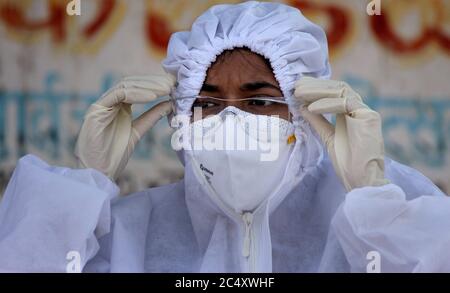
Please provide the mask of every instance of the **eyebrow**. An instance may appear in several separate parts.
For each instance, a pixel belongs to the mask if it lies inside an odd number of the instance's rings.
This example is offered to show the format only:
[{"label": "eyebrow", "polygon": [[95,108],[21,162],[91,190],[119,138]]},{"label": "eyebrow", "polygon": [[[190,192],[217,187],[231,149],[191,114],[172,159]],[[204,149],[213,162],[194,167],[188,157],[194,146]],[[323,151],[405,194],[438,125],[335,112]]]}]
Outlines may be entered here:
[{"label": "eyebrow", "polygon": [[[253,91],[265,88],[270,88],[275,89],[281,92],[280,88],[270,83],[263,81],[255,81],[257,82],[246,83],[240,86],[241,91]],[[219,86],[204,83],[201,89],[201,91],[212,92],[219,92],[220,90]]]},{"label": "eyebrow", "polygon": [[201,90],[199,91],[214,92],[218,92],[220,91],[218,86],[205,83],[202,86]]},{"label": "eyebrow", "polygon": [[275,89],[281,91],[280,88],[270,83],[263,81],[257,81],[255,82],[247,83],[240,86],[240,89],[243,91],[253,91],[258,90],[264,88],[270,88]]}]

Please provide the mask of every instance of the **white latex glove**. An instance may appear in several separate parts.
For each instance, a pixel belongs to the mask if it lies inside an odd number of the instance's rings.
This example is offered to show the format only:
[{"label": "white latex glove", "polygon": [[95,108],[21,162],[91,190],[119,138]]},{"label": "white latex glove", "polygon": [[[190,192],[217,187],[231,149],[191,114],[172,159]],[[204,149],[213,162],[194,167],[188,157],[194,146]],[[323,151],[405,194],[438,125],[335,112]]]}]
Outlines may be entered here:
[{"label": "white latex glove", "polygon": [[83,124],[79,134],[75,149],[75,153],[80,168],[93,168],[100,171],[112,179],[116,179],[125,167],[137,143],[144,134],[155,125],[159,119],[171,113],[172,109],[170,102],[166,101],[158,104],[133,121],[131,111],[131,105],[135,103],[148,103],[160,96],[168,95],[175,83],[175,78],[167,73],[166,75],[156,75],[127,77],[105,93],[98,101],[90,106],[85,116]]},{"label": "white latex glove", "polygon": [[[301,115],[309,122],[319,135],[328,152],[336,172],[348,191],[354,188],[369,186],[378,186],[390,183],[384,177],[384,146],[382,134],[380,115],[364,104],[361,97],[345,82],[319,79],[308,77],[304,77],[295,84],[295,99],[302,104],[300,111]],[[336,128],[321,115],[327,113],[336,114]]]}]

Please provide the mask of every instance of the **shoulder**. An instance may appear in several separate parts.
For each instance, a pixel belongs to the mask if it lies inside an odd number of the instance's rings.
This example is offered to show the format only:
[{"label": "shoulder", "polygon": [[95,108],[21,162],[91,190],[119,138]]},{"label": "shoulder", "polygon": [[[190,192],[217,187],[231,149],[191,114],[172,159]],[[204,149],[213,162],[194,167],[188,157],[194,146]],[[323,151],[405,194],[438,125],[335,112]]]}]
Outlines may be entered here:
[{"label": "shoulder", "polygon": [[[445,194],[428,178],[419,171],[415,169],[400,163],[388,157],[385,157],[385,177],[398,186],[404,191],[408,200],[424,195],[444,196]],[[321,182],[320,187],[329,190],[333,190],[337,192],[345,194],[346,192],[334,170],[332,163],[326,155],[318,167],[319,172],[318,173],[317,180]]]},{"label": "shoulder", "polygon": [[386,178],[403,189],[408,199],[412,199],[422,195],[430,195],[441,196],[445,195],[430,179],[417,170],[386,157],[385,160],[385,172]]},{"label": "shoulder", "polygon": [[176,206],[180,201],[184,201],[184,181],[180,181],[178,182],[148,189],[141,191],[117,198],[112,203],[112,213],[114,217],[121,216],[125,216],[140,219],[145,215],[149,215],[151,211],[164,205]]}]

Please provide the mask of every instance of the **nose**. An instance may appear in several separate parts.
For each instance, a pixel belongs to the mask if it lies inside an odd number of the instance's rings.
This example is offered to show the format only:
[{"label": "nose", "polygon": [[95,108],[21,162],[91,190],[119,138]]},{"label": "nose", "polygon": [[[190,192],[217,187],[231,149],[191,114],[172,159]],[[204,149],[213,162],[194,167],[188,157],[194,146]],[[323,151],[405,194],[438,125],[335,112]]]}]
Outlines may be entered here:
[{"label": "nose", "polygon": [[230,116],[228,115],[232,115],[236,116],[238,113],[240,109],[238,107],[231,105],[227,105],[224,109],[223,113],[225,117]]},{"label": "nose", "polygon": [[238,108],[241,106],[241,102],[240,101],[236,101],[237,97],[231,97],[233,96],[229,97],[225,100],[225,105],[226,107],[231,106]]}]

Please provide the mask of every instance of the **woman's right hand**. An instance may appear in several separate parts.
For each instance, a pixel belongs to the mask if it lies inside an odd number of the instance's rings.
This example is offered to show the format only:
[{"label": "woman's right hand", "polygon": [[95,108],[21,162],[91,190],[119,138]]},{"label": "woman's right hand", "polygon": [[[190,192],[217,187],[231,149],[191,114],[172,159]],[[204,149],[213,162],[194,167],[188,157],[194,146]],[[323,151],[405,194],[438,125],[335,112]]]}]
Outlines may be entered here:
[{"label": "woman's right hand", "polygon": [[171,113],[172,109],[170,102],[166,101],[158,104],[133,121],[131,110],[131,105],[135,103],[148,103],[161,96],[169,95],[175,83],[175,77],[169,74],[164,75],[152,75],[127,77],[105,93],[98,101],[90,106],[86,114],[76,143],[75,152],[80,168],[93,168],[102,172],[114,181],[125,167],[137,143],[144,134],[156,124],[159,119]]}]

